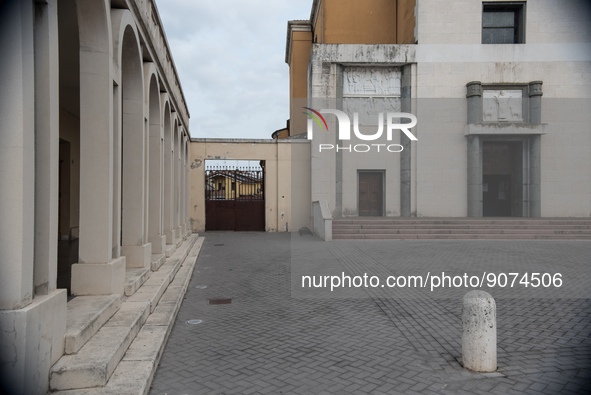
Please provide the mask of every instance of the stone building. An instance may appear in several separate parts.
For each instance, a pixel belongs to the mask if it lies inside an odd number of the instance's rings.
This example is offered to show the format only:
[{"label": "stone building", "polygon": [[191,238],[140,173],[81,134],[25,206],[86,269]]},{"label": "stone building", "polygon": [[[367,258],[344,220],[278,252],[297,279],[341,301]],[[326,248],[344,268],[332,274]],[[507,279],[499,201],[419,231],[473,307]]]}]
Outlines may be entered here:
[{"label": "stone building", "polygon": [[[189,115],[178,76],[154,0],[7,0],[0,3],[0,84],[3,94],[0,103],[1,140],[0,241],[0,381],[9,393],[47,393],[50,368],[64,354],[64,336],[70,312],[67,291],[57,287],[58,276],[66,272],[63,288],[69,288],[72,296],[114,296],[117,304],[132,271],[145,280],[153,265],[183,243],[190,231],[188,212],[188,187]],[[63,254],[58,252],[58,240],[65,244]],[[97,303],[87,306],[89,315]]]},{"label": "stone building", "polygon": [[[400,217],[591,217],[591,135],[589,112],[591,101],[591,7],[586,0],[524,0],[520,1],[476,0],[406,0],[402,1],[314,0],[309,20],[289,21],[287,32],[286,62],[289,66],[291,110],[288,136],[307,136],[311,141],[311,199],[327,210],[330,218],[369,216]],[[417,141],[398,130],[386,136],[387,113],[412,113],[419,122],[410,130]],[[342,110],[359,130],[347,131],[346,140],[339,135],[345,132],[333,112],[321,109]],[[314,122],[312,109],[324,116],[326,124]],[[312,212],[315,224],[321,210]]]}]

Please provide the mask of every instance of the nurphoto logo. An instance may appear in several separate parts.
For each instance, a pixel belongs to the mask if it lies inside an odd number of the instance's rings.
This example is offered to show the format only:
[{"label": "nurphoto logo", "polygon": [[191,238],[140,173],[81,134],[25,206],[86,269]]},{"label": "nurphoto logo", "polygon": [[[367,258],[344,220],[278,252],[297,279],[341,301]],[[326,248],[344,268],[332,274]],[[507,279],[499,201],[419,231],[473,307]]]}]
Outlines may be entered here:
[{"label": "nurphoto logo", "polygon": [[[315,120],[322,131],[329,131],[328,124],[322,114],[332,114],[337,117],[338,125],[338,139],[344,141],[351,140],[351,128],[357,139],[365,141],[375,141],[381,138],[385,128],[387,141],[392,141],[393,130],[400,130],[412,141],[418,141],[417,137],[409,130],[418,124],[416,116],[410,113],[394,112],[387,112],[384,120],[384,112],[378,113],[378,130],[373,134],[364,134],[360,131],[359,122],[359,114],[354,111],[352,129],[349,116],[344,112],[340,110],[330,109],[321,109],[318,111],[308,107],[302,107],[308,111],[303,113],[311,117],[307,123],[307,139],[313,140],[313,126]],[[329,144],[319,144],[319,152],[330,150],[356,152],[363,153],[373,151],[380,152],[382,149],[389,152],[402,152],[403,146],[399,144],[359,144],[344,146]],[[400,123],[403,119],[409,119],[410,123]]]}]

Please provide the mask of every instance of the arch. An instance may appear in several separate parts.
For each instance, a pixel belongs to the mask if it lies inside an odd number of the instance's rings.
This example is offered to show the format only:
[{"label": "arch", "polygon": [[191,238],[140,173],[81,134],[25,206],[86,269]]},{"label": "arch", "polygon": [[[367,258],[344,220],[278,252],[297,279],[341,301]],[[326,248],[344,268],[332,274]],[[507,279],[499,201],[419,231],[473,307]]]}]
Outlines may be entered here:
[{"label": "arch", "polygon": [[149,267],[151,260],[151,246],[147,241],[146,220],[146,188],[147,184],[146,175],[146,132],[144,126],[144,85],[142,53],[135,25],[130,21],[131,15],[128,10],[112,10],[114,27],[118,27],[123,30],[118,32],[113,47],[117,49],[121,76],[121,112],[122,116],[121,131],[121,170],[122,182],[121,205],[121,250],[126,259],[126,267]]},{"label": "arch", "polygon": [[148,240],[152,245],[152,253],[161,254],[165,252],[165,241],[163,237],[162,217],[163,161],[163,131],[161,115],[160,90],[157,71],[154,63],[144,63],[144,84],[147,88],[147,93],[145,96],[146,113],[148,114],[148,177]]},{"label": "arch", "polygon": [[142,54],[138,38],[139,36],[133,17],[130,11],[126,9],[111,9],[111,21],[113,34],[112,35],[113,59],[117,65],[121,68],[124,60],[123,60],[125,39],[128,29],[132,30],[137,42],[138,48],[140,48],[140,54]]},{"label": "arch", "polygon": [[161,93],[161,101],[163,104],[163,154],[163,211],[162,216],[163,228],[167,244],[174,244],[175,235],[174,234],[172,218],[173,200],[173,140],[172,136],[173,132],[173,116],[171,112],[171,107],[168,95],[167,93]]}]

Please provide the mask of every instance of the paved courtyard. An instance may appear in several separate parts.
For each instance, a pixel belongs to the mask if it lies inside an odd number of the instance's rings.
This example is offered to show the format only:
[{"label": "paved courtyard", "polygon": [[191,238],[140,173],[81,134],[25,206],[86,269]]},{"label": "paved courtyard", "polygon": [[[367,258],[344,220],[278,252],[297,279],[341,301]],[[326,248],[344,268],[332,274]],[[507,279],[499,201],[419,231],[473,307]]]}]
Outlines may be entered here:
[{"label": "paved courtyard", "polygon": [[[151,394],[286,394],[509,393],[591,393],[591,291],[586,285],[590,280],[591,242],[567,241],[341,241],[325,243],[308,234],[208,232],[190,284],[152,385]],[[377,287],[339,289],[332,292],[326,289],[303,289],[299,287],[302,275],[374,275],[383,280],[390,275],[465,272],[535,272],[562,273],[564,282],[561,288],[484,289],[494,296],[497,304],[498,372],[485,374],[467,371],[461,365],[461,301],[468,288],[443,288],[433,291],[414,288],[396,289]],[[232,299],[229,304],[208,304],[210,299]],[[203,320],[199,325],[187,324],[192,319]]]}]

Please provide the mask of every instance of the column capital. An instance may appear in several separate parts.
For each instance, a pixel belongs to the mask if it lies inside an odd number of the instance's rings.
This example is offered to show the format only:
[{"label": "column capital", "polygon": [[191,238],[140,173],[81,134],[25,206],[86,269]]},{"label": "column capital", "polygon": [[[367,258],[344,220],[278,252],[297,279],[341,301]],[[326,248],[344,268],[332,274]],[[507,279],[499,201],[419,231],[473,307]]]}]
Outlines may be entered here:
[{"label": "column capital", "polygon": [[472,81],[466,84],[467,89],[467,93],[466,97],[478,96],[482,96],[482,85],[480,81]]}]

